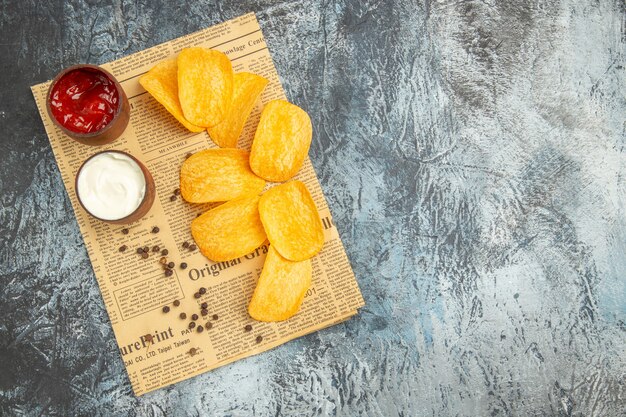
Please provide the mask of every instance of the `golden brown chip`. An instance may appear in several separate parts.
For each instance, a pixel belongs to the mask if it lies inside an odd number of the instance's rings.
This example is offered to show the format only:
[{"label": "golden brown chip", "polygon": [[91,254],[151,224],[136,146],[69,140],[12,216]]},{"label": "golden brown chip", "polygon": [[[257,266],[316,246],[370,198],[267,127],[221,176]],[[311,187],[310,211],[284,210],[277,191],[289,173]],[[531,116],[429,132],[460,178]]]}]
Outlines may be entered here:
[{"label": "golden brown chip", "polygon": [[262,191],[265,185],[265,181],[254,174],[250,169],[248,152],[236,149],[209,149],[197,153],[186,159],[181,168],[180,177],[180,184],[181,194],[186,201],[193,203],[201,203],[226,201],[243,196],[252,194],[257,195]]},{"label": "golden brown chip", "polygon": [[229,201],[210,210],[192,221],[191,229],[192,235],[200,250],[206,257],[215,262],[227,261],[238,258],[251,252],[267,240],[259,215],[258,208],[259,195],[253,195]]},{"label": "golden brown chip", "polygon": [[177,58],[178,68],[178,91],[181,107],[185,118],[195,125],[206,127],[217,125],[224,119],[227,113],[232,99],[233,87],[233,72],[231,62],[223,52],[197,47],[183,49]]},{"label": "golden brown chip", "polygon": [[312,268],[310,259],[297,262],[290,261],[282,257],[274,247],[270,246],[263,268],[248,309],[250,316],[256,320],[269,322],[286,320],[297,313],[304,299],[306,291],[311,286]]},{"label": "golden brown chip", "polygon": [[284,257],[293,261],[300,261],[311,258],[321,250],[324,242],[323,226],[314,202],[306,186],[301,181],[292,181],[287,183],[276,186],[265,193],[261,198],[259,204],[260,217],[271,245]]},{"label": "golden brown chip", "polygon": [[307,113],[299,107],[284,100],[275,100],[268,103],[263,110],[255,135],[251,151],[250,166],[255,173],[266,180],[276,182],[286,181],[295,175],[301,167],[308,153],[312,137],[312,127],[310,119]]},{"label": "golden brown chip", "polygon": [[234,89],[232,102],[228,113],[225,119],[215,126],[207,128],[207,132],[211,138],[218,146],[228,148],[233,148],[237,146],[238,139],[251,112],[259,96],[269,81],[262,77],[255,74],[243,72],[234,75]]},{"label": "golden brown chip", "polygon": [[203,127],[197,126],[188,121],[183,114],[178,95],[177,64],[176,59],[172,58],[161,62],[155,66],[145,74],[139,78],[139,82],[160,104],[182,124],[189,130],[193,132],[200,132],[204,130]]}]

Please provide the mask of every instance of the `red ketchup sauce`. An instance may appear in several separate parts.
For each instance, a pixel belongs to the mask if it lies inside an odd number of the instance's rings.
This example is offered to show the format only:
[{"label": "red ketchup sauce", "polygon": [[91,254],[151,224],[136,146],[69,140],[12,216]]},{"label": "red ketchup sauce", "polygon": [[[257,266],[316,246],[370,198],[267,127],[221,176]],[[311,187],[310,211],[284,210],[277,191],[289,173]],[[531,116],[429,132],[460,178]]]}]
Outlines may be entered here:
[{"label": "red ketchup sauce", "polygon": [[70,71],[59,79],[54,86],[50,96],[50,106],[52,114],[59,123],[70,131],[78,133],[91,133],[99,131],[109,124],[115,115],[119,105],[119,95],[115,83],[105,74],[94,69],[84,68]]}]

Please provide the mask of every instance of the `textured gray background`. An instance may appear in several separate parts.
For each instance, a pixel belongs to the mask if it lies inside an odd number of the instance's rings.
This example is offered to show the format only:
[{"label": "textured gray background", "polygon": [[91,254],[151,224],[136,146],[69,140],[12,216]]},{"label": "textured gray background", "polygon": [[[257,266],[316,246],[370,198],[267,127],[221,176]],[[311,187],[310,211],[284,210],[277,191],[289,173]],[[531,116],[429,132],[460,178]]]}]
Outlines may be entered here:
[{"label": "textured gray background", "polygon": [[[292,1],[182,2],[166,1],[29,1],[2,1],[0,9],[0,415],[92,415],[183,416],[188,415],[549,416],[617,416],[626,414],[626,146],[625,8],[623,0],[465,1]],[[250,11],[256,11],[289,98],[310,112],[316,133],[310,152],[367,303],[357,318],[260,355],[144,396],[133,396],[82,241],[28,86],[49,79],[63,67],[79,62],[102,63]]]}]

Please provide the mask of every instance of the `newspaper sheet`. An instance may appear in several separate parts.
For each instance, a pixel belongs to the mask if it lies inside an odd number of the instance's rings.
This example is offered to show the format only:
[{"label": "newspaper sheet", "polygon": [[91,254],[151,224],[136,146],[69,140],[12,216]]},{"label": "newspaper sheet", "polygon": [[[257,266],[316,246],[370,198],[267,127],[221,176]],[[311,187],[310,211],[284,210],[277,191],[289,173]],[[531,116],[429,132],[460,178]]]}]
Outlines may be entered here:
[{"label": "newspaper sheet", "polygon": [[[190,232],[190,222],[210,206],[190,204],[179,198],[171,202],[172,193],[179,185],[180,166],[188,154],[215,146],[205,132],[197,134],[189,132],[143,89],[138,81],[139,77],[161,60],[175,56],[185,47],[200,46],[221,50],[231,59],[235,72],[246,71],[262,75],[270,81],[246,125],[239,142],[239,148],[249,149],[264,103],[274,99],[286,99],[270,54],[255,16],[251,13],[103,65],[119,80],[130,102],[132,119],[123,135],[111,144],[101,147],[86,146],[73,141],[53,125],[46,111],[45,100],[50,82],[33,86],[32,90],[81,231],[134,392],[139,395],[188,378],[239,359],[265,351],[298,337],[342,321],[355,314],[364,302],[312,165],[308,159],[296,178],[307,185],[319,210],[325,230],[325,243],[322,252],[313,259],[313,281],[299,314],[286,321],[278,323],[255,322],[247,313],[247,308],[269,246],[263,245],[251,253],[229,262],[213,263],[198,252],[183,247],[184,242],[193,242]],[[112,225],[93,219],[78,204],[74,187],[75,175],[82,162],[95,153],[106,149],[116,149],[128,152],[144,163],[156,181],[157,197],[149,214],[140,221],[128,226]],[[172,276],[166,277],[159,261],[161,254],[152,253],[148,259],[142,259],[135,250],[144,246],[168,249],[167,259],[177,263]],[[179,319],[179,313],[200,314],[199,305],[208,302],[208,315],[199,319],[198,324],[212,323],[202,334],[188,327],[189,320]],[[208,290],[198,300],[193,295],[203,286]],[[161,311],[164,305],[172,307],[168,314]],[[189,265],[184,271],[178,266],[182,261]],[[123,244],[129,248],[123,252],[118,251]],[[178,307],[172,306],[175,299],[181,303]],[[161,230],[152,234],[155,225]]]}]

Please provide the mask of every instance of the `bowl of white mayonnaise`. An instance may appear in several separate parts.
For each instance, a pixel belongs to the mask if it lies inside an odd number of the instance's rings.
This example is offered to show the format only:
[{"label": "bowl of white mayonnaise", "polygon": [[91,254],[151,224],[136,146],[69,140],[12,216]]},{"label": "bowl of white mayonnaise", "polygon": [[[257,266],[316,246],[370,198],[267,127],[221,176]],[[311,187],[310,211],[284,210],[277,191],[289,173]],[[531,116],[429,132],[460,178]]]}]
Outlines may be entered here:
[{"label": "bowl of white mayonnaise", "polygon": [[93,217],[104,222],[116,224],[127,224],[138,220],[147,214],[153,204],[155,196],[155,184],[152,176],[145,166],[133,156],[125,152],[114,150],[109,150],[96,153],[85,161],[78,170],[75,182],[75,187],[77,198],[83,209]]}]

